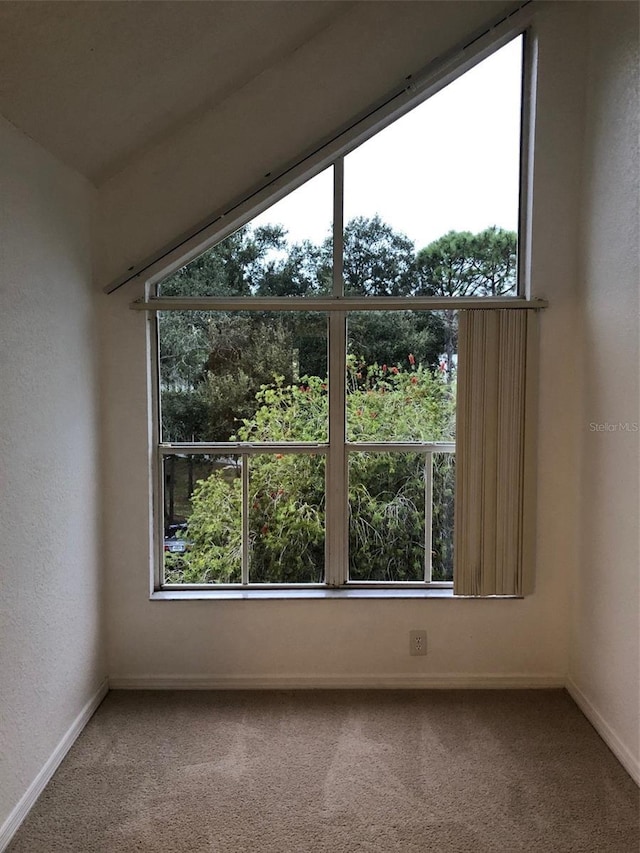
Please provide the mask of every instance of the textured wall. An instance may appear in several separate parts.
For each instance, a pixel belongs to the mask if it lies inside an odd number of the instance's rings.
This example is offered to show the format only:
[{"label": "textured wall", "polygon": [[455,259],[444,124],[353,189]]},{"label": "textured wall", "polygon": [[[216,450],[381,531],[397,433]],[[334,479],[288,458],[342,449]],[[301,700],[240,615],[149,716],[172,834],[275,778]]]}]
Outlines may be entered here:
[{"label": "textured wall", "polygon": [[[119,679],[207,678],[258,683],[278,679],[383,683],[399,679],[514,676],[532,680],[554,677],[561,684],[566,673],[568,649],[568,589],[576,552],[577,451],[571,427],[577,417],[575,317],[577,300],[577,227],[582,135],[582,9],[577,3],[543,5],[540,18],[540,77],[533,222],[533,292],[548,297],[553,307],[542,317],[541,403],[540,408],[538,562],[535,594],[522,601],[335,601],[197,602],[149,601],[150,523],[147,356],[144,315],[127,310],[128,302],[140,294],[140,286],[129,286],[101,300],[103,324],[103,389],[105,397],[105,499],[110,675]],[[153,154],[131,181],[147,204],[166,191],[172,196],[175,223],[196,215],[201,198],[189,190],[206,161],[200,148],[188,159],[181,138],[163,163]],[[246,90],[243,110],[247,131],[235,136],[233,123],[218,141],[225,155],[218,158],[221,185],[231,180],[222,164],[243,154],[250,169],[263,136],[275,134],[274,125],[255,124],[263,109],[262,94]],[[129,198],[114,191],[106,196],[114,225],[109,231],[113,259],[119,255],[114,247],[145,243],[155,228],[165,228],[167,209],[145,208],[144,223],[135,224]],[[394,20],[394,39],[386,42],[383,18],[367,35],[376,51],[375,61],[388,68],[399,64],[404,42],[416,46],[415,18]],[[430,654],[421,658],[408,657],[408,629],[426,627]],[[308,57],[298,56],[287,78],[287,96],[308,83],[303,74]],[[324,97],[315,102],[317,126],[335,120]],[[348,86],[368,92],[369,78],[355,70]],[[291,140],[285,135],[269,142],[285,153]],[[178,185],[168,165],[179,161],[183,181]],[[119,242],[116,233],[126,221],[131,232]],[[242,189],[238,175],[230,195]],[[340,56],[342,34],[333,46]]]},{"label": "textured wall", "polygon": [[87,184],[0,118],[0,196],[3,205],[0,226],[0,479],[1,483],[0,614],[0,827],[106,674],[101,647],[101,601],[98,556],[97,396],[93,333],[95,316],[90,280]]},{"label": "textured wall", "polygon": [[638,168],[638,5],[633,3],[596,4],[591,12],[587,86],[588,96],[585,132],[582,274],[584,404],[575,437],[581,439],[581,549],[575,586],[570,671],[571,680],[609,728],[612,741],[640,779],[640,671],[639,432],[620,430],[620,425],[640,423],[639,370],[639,318],[638,207],[639,191]]}]

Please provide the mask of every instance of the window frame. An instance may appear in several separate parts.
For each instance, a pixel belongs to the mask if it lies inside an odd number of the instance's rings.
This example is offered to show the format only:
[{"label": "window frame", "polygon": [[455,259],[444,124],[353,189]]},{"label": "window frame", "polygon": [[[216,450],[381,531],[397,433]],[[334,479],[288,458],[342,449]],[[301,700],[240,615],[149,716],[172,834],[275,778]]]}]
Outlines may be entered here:
[{"label": "window frame", "polygon": [[[336,293],[334,310],[329,312],[327,345],[329,370],[328,435],[326,442],[163,442],[161,434],[159,334],[158,314],[152,320],[152,334],[153,440],[155,451],[153,460],[154,500],[154,536],[156,556],[154,560],[154,591],[174,591],[237,590],[257,591],[276,589],[452,589],[454,581],[435,581],[431,579],[432,566],[430,550],[425,550],[425,581],[358,581],[349,579],[348,544],[349,540],[348,475],[348,456],[350,452],[400,452],[424,454],[432,460],[434,452],[455,452],[455,442],[390,441],[370,442],[348,441],[346,433],[346,352],[348,311],[342,310],[342,296]],[[241,584],[170,584],[164,582],[164,459],[172,455],[189,454],[220,454],[226,453],[243,457],[268,453],[322,453],[325,457],[325,495],[332,494],[332,500],[326,502],[324,582],[319,584],[252,583],[246,580],[246,539],[242,560],[243,576]],[[431,542],[432,504],[428,500],[432,489],[432,474],[425,479],[425,539]],[[358,311],[380,310],[371,306],[369,297],[350,300]],[[408,299],[402,310],[414,310],[412,300]],[[243,495],[246,489],[246,466],[243,467]],[[243,304],[243,309],[256,302],[249,297]],[[246,509],[243,498],[243,529],[246,522]],[[307,299],[303,310],[308,312],[311,299]],[[266,300],[260,300],[261,310]]]},{"label": "window frame", "polygon": [[[346,321],[349,311],[386,310],[426,311],[444,307],[457,308],[480,301],[473,298],[438,299],[430,297],[407,298],[343,296],[343,231],[344,156],[512,40],[522,36],[522,61],[517,280],[515,295],[493,299],[481,298],[485,308],[525,301],[530,293],[530,226],[535,78],[537,61],[537,40],[526,10],[521,9],[498,26],[469,43],[460,53],[408,84],[399,105],[377,108],[339,137],[238,204],[231,206],[232,217],[221,213],[212,224],[148,265],[144,301],[131,307],[151,308],[149,331],[151,406],[152,412],[151,443],[153,533],[152,550],[153,578],[152,595],[163,597],[190,597],[194,594],[268,593],[309,592],[313,598],[317,592],[417,592],[452,593],[452,581],[349,581],[348,576],[348,452],[365,449],[404,450],[411,452],[450,451],[451,443],[402,442],[364,443],[346,441],[344,407],[345,395]],[[164,584],[164,495],[163,458],[176,452],[206,453],[224,450],[242,455],[268,451],[278,446],[219,443],[162,444],[161,437],[158,310],[206,307],[213,309],[328,311],[329,415],[329,441],[315,445],[326,457],[326,483],[340,483],[340,499],[327,504],[326,521],[325,578],[322,584]],[[180,299],[157,296],[157,287],[164,278],[227,237],[320,172],[333,167],[334,179],[333,216],[333,282],[331,298],[306,298],[299,308],[292,297],[274,298]],[[286,444],[286,452],[308,452],[308,444],[291,442]],[[210,232],[204,243],[201,234]],[[192,247],[185,252],[187,241]]]}]

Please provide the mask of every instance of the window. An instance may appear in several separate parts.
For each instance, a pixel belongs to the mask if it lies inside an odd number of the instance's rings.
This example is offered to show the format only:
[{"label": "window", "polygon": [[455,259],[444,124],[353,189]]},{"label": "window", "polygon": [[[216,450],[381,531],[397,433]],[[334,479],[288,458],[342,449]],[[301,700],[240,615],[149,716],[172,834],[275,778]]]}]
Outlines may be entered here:
[{"label": "window", "polygon": [[159,282],[155,358],[158,378],[157,471],[158,540],[160,544],[159,588],[220,587],[451,587],[453,576],[459,299],[518,298],[517,249],[523,36],[518,36],[429,99],[352,150],[194,260]]}]

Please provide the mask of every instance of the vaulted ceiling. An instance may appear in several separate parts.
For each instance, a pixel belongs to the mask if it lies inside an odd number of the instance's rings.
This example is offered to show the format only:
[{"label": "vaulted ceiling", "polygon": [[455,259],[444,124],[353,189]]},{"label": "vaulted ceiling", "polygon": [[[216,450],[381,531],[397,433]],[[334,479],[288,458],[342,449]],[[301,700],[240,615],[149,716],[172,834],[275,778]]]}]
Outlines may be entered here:
[{"label": "vaulted ceiling", "polygon": [[72,168],[99,184],[127,163],[129,159],[237,91],[268,68],[292,54],[351,8],[352,2],[235,0],[165,2],[128,0],[112,2],[9,2],[0,2],[0,113]]},{"label": "vaulted ceiling", "polygon": [[384,97],[406,85],[406,78],[458,48],[524,0],[72,0],[3,0],[0,4],[0,115],[94,185],[92,225],[95,280],[104,285],[181,235],[193,232],[214,213],[320,144]]}]

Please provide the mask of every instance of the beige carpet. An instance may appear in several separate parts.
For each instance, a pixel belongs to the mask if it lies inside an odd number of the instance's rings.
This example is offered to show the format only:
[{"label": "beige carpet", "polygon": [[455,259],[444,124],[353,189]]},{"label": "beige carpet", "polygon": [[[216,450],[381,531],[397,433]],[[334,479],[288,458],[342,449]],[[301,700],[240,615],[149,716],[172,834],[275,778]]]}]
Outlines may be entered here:
[{"label": "beige carpet", "polygon": [[9,847],[11,853],[54,853],[212,851],[219,853],[315,853],[461,851],[637,853],[639,846],[638,789],[564,691],[383,692],[361,691],[286,692],[111,692],[57,772]]}]

